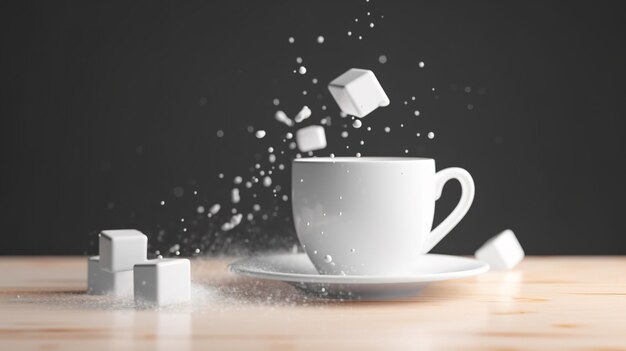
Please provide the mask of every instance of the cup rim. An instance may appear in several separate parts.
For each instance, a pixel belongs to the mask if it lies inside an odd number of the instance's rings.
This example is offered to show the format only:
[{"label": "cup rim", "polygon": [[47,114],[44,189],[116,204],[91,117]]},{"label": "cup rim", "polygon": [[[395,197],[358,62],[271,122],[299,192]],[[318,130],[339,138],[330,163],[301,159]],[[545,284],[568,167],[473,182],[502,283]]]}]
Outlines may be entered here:
[{"label": "cup rim", "polygon": [[392,156],[388,157],[382,156],[375,156],[353,157],[343,157],[314,157],[298,158],[293,160],[294,163],[388,163],[409,162],[413,162],[432,161],[435,160],[431,158],[417,157],[406,157]]}]

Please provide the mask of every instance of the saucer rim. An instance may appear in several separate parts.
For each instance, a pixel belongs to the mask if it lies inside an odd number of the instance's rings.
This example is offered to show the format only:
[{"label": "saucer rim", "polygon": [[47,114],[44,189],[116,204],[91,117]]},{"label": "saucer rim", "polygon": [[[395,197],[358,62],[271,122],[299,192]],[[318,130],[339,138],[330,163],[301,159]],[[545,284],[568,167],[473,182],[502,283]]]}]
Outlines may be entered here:
[{"label": "saucer rim", "polygon": [[228,265],[229,270],[239,275],[268,280],[273,280],[287,282],[310,283],[345,284],[389,284],[416,283],[436,281],[455,279],[478,275],[487,272],[490,268],[488,264],[482,261],[469,257],[440,254],[424,254],[429,257],[438,256],[446,259],[470,261],[478,266],[470,269],[445,272],[407,275],[388,276],[378,275],[345,275],[347,276],[297,273],[290,273],[250,268],[249,263],[254,260],[262,260],[266,261],[276,257],[295,256],[306,256],[306,253],[277,253],[249,257],[240,259]]}]

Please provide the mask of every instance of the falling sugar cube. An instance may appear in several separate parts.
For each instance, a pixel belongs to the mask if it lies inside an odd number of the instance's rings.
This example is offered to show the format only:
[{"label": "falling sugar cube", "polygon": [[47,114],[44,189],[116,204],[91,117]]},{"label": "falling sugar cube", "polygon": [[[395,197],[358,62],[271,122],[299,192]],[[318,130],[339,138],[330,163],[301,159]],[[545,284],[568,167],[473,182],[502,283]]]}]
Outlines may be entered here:
[{"label": "falling sugar cube", "polygon": [[294,118],[295,123],[299,123],[307,119],[311,116],[312,112],[308,106],[303,106],[301,110],[298,112]]},{"label": "falling sugar cube", "polygon": [[87,293],[93,295],[103,295],[107,294],[116,295],[131,295],[133,292],[133,270],[116,272],[114,273],[106,271],[100,268],[99,256],[88,257],[88,288]]},{"label": "falling sugar cube", "polygon": [[190,261],[187,259],[155,259],[134,265],[134,296],[136,304],[162,306],[186,302],[190,300],[191,283],[190,270]]},{"label": "falling sugar cube", "polygon": [[507,229],[489,240],[485,243],[476,251],[475,256],[478,260],[484,261],[490,265],[491,269],[499,270],[510,269],[514,268],[524,257],[524,252],[513,231]]},{"label": "falling sugar cube", "polygon": [[389,105],[390,101],[372,71],[363,69],[357,69],[353,68],[344,73],[332,81],[328,87],[331,94],[343,112],[349,115],[353,115],[360,118],[364,117],[379,107]]},{"label": "falling sugar cube", "polygon": [[146,260],[147,246],[147,236],[137,230],[131,229],[123,229],[121,230],[105,230],[100,233],[99,244],[100,267],[104,270],[111,272],[132,271],[135,264],[142,262]]},{"label": "falling sugar cube", "polygon": [[296,137],[297,145],[301,152],[305,152],[323,149],[327,146],[326,138],[323,126],[313,125],[299,129],[296,133]]}]

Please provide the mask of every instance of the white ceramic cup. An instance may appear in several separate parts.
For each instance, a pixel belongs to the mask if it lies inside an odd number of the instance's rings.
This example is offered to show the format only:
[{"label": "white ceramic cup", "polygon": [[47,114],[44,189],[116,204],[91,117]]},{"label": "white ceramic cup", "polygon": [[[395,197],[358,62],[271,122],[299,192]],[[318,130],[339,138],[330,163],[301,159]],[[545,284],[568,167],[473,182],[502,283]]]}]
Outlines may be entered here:
[{"label": "white ceramic cup", "polygon": [[[292,170],[292,206],[296,231],[301,244],[320,274],[343,275],[401,275],[411,272],[419,255],[427,253],[460,222],[471,206],[475,191],[472,176],[462,168],[448,168],[435,173],[435,160],[427,158],[380,157],[338,157],[332,158],[318,157],[294,159]],[[450,215],[432,230],[435,204],[446,182],[455,178],[460,182],[462,189],[460,201]]]}]

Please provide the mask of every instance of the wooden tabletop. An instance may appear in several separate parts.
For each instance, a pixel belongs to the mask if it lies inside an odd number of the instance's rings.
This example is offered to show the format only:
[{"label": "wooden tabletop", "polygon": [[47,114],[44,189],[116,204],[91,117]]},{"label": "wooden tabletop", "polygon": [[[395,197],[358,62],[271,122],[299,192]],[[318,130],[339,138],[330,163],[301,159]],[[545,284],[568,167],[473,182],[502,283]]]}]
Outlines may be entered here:
[{"label": "wooden tabletop", "polygon": [[418,350],[439,349],[462,350],[574,349],[579,350],[626,350],[626,257],[529,257],[513,271],[487,273],[476,277],[435,283],[426,288],[419,296],[395,301],[349,302],[318,300],[306,297],[290,286],[275,282],[259,282],[252,279],[235,277],[225,267],[232,259],[196,259],[192,260],[193,296],[191,304],[154,310],[135,308],[131,300],[86,295],[86,258],[71,257],[45,258],[21,257],[2,257],[0,261],[0,350],[129,350],[133,349],[218,350],[306,350],[325,351],[338,349],[387,350]]}]

